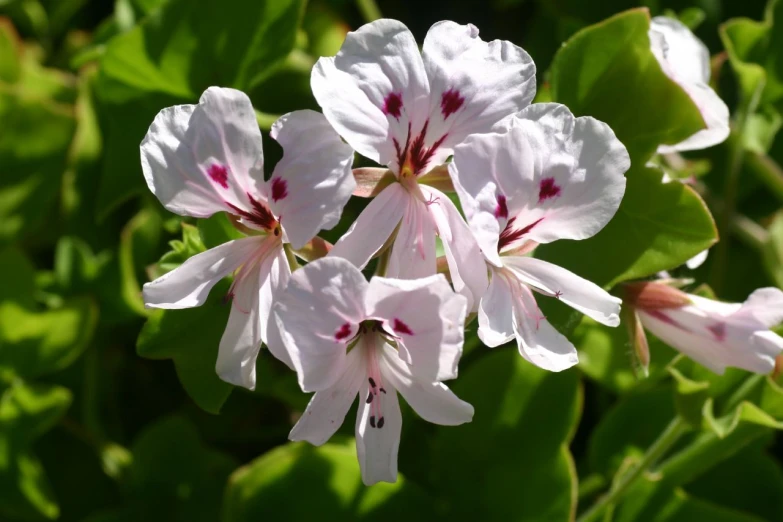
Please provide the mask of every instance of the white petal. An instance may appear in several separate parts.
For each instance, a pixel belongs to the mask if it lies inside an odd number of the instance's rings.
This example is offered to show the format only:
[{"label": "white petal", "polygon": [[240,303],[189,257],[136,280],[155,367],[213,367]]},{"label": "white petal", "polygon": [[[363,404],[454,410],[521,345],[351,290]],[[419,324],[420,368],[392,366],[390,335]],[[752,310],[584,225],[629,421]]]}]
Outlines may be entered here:
[{"label": "white petal", "polygon": [[478,313],[479,327],[478,332],[479,337],[486,346],[493,347],[499,346],[508,342],[514,338],[514,319],[512,290],[507,279],[503,276],[499,270],[492,269],[488,288],[481,300]]},{"label": "white petal", "polygon": [[737,317],[751,317],[757,321],[760,327],[767,328],[771,328],[783,322],[783,291],[777,288],[770,287],[755,290],[748,298],[736,314]]},{"label": "white petal", "polygon": [[356,398],[361,386],[366,380],[366,373],[363,363],[363,351],[355,349],[347,355],[343,373],[331,387],[315,393],[301,417],[291,431],[288,438],[293,441],[306,441],[318,446],[326,442],[341,426],[348,411]]},{"label": "white petal", "polygon": [[245,267],[236,277],[242,279],[236,282],[228,323],[220,342],[216,368],[217,373],[224,381],[253,390],[256,383],[255,365],[261,343],[267,342],[267,325],[271,319],[270,310],[275,297],[284,289],[291,272],[279,241],[270,236],[266,241],[271,244],[269,250],[252,261],[253,265]]},{"label": "white petal", "polygon": [[393,244],[386,273],[390,277],[412,279],[429,276],[436,273],[435,232],[435,225],[427,207],[425,203],[414,197],[408,197],[406,210],[402,218],[398,232]]},{"label": "white petal", "polygon": [[512,290],[514,315],[514,328],[519,352],[526,360],[546,370],[557,372],[570,368],[578,363],[578,358],[576,350],[572,343],[549,323],[542,314],[531,291],[525,284],[513,279],[517,275],[506,271],[504,274]]},{"label": "white petal", "polygon": [[382,247],[394,231],[402,218],[406,209],[410,195],[399,183],[393,183],[372,200],[362,212],[345,235],[343,235],[330,251],[329,256],[340,257],[348,260],[360,268],[364,268],[377,251]]},{"label": "white petal", "polygon": [[439,274],[415,280],[404,280],[375,277],[370,282],[366,299],[368,316],[383,321],[384,330],[397,339],[401,357],[414,366],[419,376],[429,382],[456,378],[458,364],[462,351],[467,300],[453,291],[443,275]]},{"label": "white petal", "polygon": [[694,270],[703,264],[706,260],[708,256],[709,250],[707,249],[701,252],[687,261],[686,260],[686,265],[688,269]]},{"label": "white petal", "polygon": [[493,125],[502,118],[520,110],[529,104],[535,95],[535,66],[532,59],[524,50],[510,42],[497,40],[485,42],[478,37],[479,30],[471,24],[462,25],[449,21],[442,21],[433,25],[427,34],[423,46],[423,59],[431,89],[430,129],[435,136],[448,135],[442,144],[447,149],[461,142],[470,134],[488,132]]},{"label": "white petal", "polygon": [[261,239],[257,237],[249,237],[228,242],[189,258],[182,265],[151,282],[143,285],[143,297],[146,308],[182,309],[200,306],[205,302],[212,287],[223,278],[227,276],[248,260],[261,245]]},{"label": "white petal", "polygon": [[[520,173],[524,180],[525,190],[507,194],[510,224],[501,236],[501,250],[510,250],[522,240],[546,243],[559,239],[586,239],[596,234],[611,220],[618,208],[625,191],[625,173],[630,166],[630,159],[626,149],[606,124],[589,117],[575,118],[566,107],[556,104],[535,104],[517,114],[500,146],[505,154],[509,147],[519,149],[514,143],[527,142],[532,154],[533,178],[529,179],[530,170],[526,168]],[[505,189],[506,183],[500,182],[501,189]]]},{"label": "white petal", "polygon": [[[385,387],[386,393],[379,393],[375,395],[371,403],[361,399],[370,395],[370,385],[366,379],[360,389],[359,402],[355,430],[357,455],[359,460],[364,485],[371,485],[381,481],[390,482],[395,482],[397,478],[397,459],[402,423],[401,414],[396,390],[387,384]],[[375,336],[373,342],[379,342]],[[379,346],[372,349],[380,349]]]},{"label": "white petal", "polygon": [[300,385],[304,391],[319,391],[331,387],[345,370],[346,345],[357,333],[359,323],[366,318],[364,300],[368,284],[359,270],[344,259],[327,257],[317,260],[294,272],[285,291],[276,301],[273,312],[283,341],[297,374]]},{"label": "white petal", "polygon": [[[419,50],[411,33],[401,22],[383,19],[364,25],[358,30],[348,34],[338,54],[333,58],[320,58],[312,70],[311,83],[313,93],[328,120],[342,137],[359,153],[381,164],[388,164],[395,158],[395,151],[392,138],[397,139],[401,147],[405,139],[410,118],[414,115],[427,113],[429,106],[429,86]],[[418,133],[423,120],[411,129]]]},{"label": "white petal", "polygon": [[385,344],[383,355],[381,359],[381,370],[386,380],[400,393],[419,416],[429,422],[441,425],[460,425],[471,421],[474,413],[474,408],[468,403],[461,400],[447,387],[439,382],[431,382],[422,377],[416,365],[410,366],[400,359],[394,349]]},{"label": "white petal", "polygon": [[729,111],[727,106],[709,85],[710,71],[710,57],[708,48],[681,22],[667,17],[660,16],[652,19],[649,32],[652,52],[660,64],[663,72],[682,87],[697,106],[707,127],[678,144],[660,146],[658,151],[662,153],[703,149],[722,142],[729,136]]},{"label": "white petal", "polygon": [[429,209],[436,225],[444,250],[448,264],[451,280],[455,290],[468,299],[468,311],[473,312],[478,309],[479,303],[488,286],[487,269],[484,258],[476,240],[454,204],[446,195],[439,191],[425,186],[421,186],[422,191],[431,202]]},{"label": "white petal", "polygon": [[504,258],[504,263],[522,282],[547,295],[554,297],[598,322],[608,326],[617,327],[620,322],[619,313],[622,300],[611,295],[595,284],[574,274],[566,269],[545,261],[530,257],[509,256]]},{"label": "white petal", "polygon": [[211,87],[203,93],[198,105],[184,105],[165,108],[157,115],[140,146],[142,168],[148,187],[168,210],[181,215],[200,217],[207,217],[219,211],[251,210],[249,196],[258,199],[259,190],[263,184],[263,160],[261,136],[251,102],[245,94],[233,89]]},{"label": "white petal", "polygon": [[352,173],[353,149],[341,140],[322,114],[307,109],[286,114],[276,121],[272,127],[270,134],[283,147],[284,157],[278,162],[268,183],[266,195],[271,209],[279,219],[288,239],[295,250],[301,248],[322,229],[330,229],[338,223],[340,216],[356,185]]}]

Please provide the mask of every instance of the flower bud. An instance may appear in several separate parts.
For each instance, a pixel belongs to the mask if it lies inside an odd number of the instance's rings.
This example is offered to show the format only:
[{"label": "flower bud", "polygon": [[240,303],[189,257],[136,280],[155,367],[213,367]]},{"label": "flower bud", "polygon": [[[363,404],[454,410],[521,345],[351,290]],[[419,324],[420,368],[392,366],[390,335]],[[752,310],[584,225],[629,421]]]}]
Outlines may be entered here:
[{"label": "flower bud", "polygon": [[632,346],[635,359],[641,372],[645,378],[649,376],[650,353],[645,331],[638,315],[633,307],[626,304],[621,310],[622,321],[626,326],[630,342]]},{"label": "flower bud", "polygon": [[657,310],[673,308],[679,308],[691,304],[691,300],[687,294],[677,289],[661,283],[655,282],[637,282],[624,285],[625,294],[623,299],[626,304],[638,309],[645,310]]}]

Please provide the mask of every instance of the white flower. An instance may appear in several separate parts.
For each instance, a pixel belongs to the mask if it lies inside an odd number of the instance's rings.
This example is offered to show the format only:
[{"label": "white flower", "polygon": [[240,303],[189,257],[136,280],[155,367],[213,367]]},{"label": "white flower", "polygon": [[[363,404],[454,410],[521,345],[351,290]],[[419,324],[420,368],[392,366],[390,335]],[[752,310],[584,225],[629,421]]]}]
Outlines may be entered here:
[{"label": "white flower", "polygon": [[498,125],[499,133],[472,136],[456,148],[450,169],[464,212],[491,269],[491,281],[479,307],[479,336],[486,345],[494,347],[516,338],[521,355],[539,367],[558,372],[577,363],[577,354],[573,345],[547,322],[538,307],[532,291],[556,298],[597,321],[610,326],[618,326],[620,301],[596,285],[546,261],[524,256],[538,244],[563,239],[577,240],[591,237],[602,229],[617,211],[625,189],[624,173],[630,166],[629,154],[606,124],[588,117],[575,118],[563,105],[536,103]]},{"label": "white flower", "polygon": [[[723,374],[727,367],[735,367],[762,374],[770,373],[775,368],[775,359],[783,350],[783,339],[769,329],[783,321],[783,291],[776,288],[764,288],[754,291],[743,304],[721,302],[681,292],[659,283],[641,283],[641,288],[636,288],[630,301],[635,308],[644,327],[660,339],[717,374]],[[680,303],[662,303],[660,298],[654,297],[661,292],[650,292],[664,286],[667,294],[678,293],[682,299]]]},{"label": "white flower", "polygon": [[275,294],[283,290],[291,273],[283,248],[284,242],[301,249],[320,229],[329,229],[338,223],[341,211],[356,186],[351,173],[353,153],[341,140],[321,114],[311,111],[297,111],[281,117],[272,127],[271,135],[285,150],[269,181],[264,181],[262,141],[252,104],[246,95],[237,90],[212,87],[203,93],[198,105],[182,105],[164,109],[157,115],[141,145],[142,168],[149,188],[167,209],[180,215],[204,218],[218,212],[227,212],[256,235],[231,241],[190,258],[179,267],[143,287],[145,307],[175,309],[199,306],[204,303],[210,290],[220,280],[237,270],[229,296],[232,306],[227,326],[220,343],[216,370],[222,379],[251,389],[255,387],[255,361],[261,342],[267,342],[269,314]]},{"label": "white flower", "polygon": [[452,291],[444,276],[436,275],[417,280],[399,280],[376,277],[367,283],[360,271],[347,260],[327,257],[313,262],[293,273],[286,291],[275,304],[273,311],[283,341],[270,343],[271,350],[288,352],[303,390],[316,392],[289,436],[292,441],[305,440],[318,446],[326,442],[342,424],[345,416],[358,395],[360,400],[356,423],[356,445],[364,482],[368,485],[381,481],[396,481],[397,457],[402,422],[397,391],[424,420],[443,425],[458,425],[472,420],[473,407],[459,399],[439,381],[456,377],[463,340],[467,300]]},{"label": "white flower", "polygon": [[652,19],[649,31],[651,50],[667,76],[682,87],[698,108],[704,120],[706,128],[697,132],[678,144],[672,145],[661,145],[657,152],[664,153],[705,149],[722,142],[729,136],[729,111],[727,106],[709,85],[710,73],[710,57],[708,48],[681,22],[664,16],[660,16]]},{"label": "white flower", "polygon": [[483,42],[476,27],[447,21],[437,23],[429,30],[420,53],[413,36],[401,22],[383,19],[366,25],[348,35],[339,53],[334,58],[320,58],[313,70],[311,82],[314,94],[326,117],[347,142],[362,155],[390,168],[399,182],[386,187],[364,210],[347,234],[336,243],[330,254],[345,258],[362,268],[379,251],[399,226],[389,261],[387,276],[409,279],[436,273],[435,245],[436,232],[442,240],[455,289],[469,298],[469,308],[473,309],[487,286],[486,272],[478,249],[454,204],[439,190],[418,184],[434,166],[442,164],[452,153],[453,147],[473,133],[489,131],[493,124],[528,105],[535,95],[535,67],[529,56],[520,48],[507,41]]}]

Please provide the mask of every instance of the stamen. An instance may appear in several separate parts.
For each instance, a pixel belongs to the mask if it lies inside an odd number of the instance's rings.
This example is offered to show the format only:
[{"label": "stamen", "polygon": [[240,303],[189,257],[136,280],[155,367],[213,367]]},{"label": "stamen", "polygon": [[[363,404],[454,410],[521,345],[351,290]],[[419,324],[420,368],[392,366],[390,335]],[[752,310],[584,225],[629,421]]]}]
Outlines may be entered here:
[{"label": "stamen", "polygon": [[371,427],[374,428],[376,428],[376,417],[373,415],[372,414],[369,418],[369,422]]},{"label": "stamen", "polygon": [[368,396],[366,400],[367,405],[368,404],[372,403],[374,397],[372,392],[369,392]]},{"label": "stamen", "polygon": [[381,429],[384,425],[385,421],[384,417],[381,416],[378,421],[377,426],[378,429]]}]

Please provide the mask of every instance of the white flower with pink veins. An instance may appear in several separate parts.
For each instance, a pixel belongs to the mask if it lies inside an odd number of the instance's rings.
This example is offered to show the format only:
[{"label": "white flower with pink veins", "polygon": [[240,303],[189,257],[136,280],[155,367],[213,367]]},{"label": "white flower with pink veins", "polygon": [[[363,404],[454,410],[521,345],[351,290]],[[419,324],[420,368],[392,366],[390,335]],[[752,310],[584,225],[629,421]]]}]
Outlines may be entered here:
[{"label": "white flower with pink veins", "polygon": [[729,136],[729,109],[720,97],[709,85],[710,75],[710,57],[708,48],[683,24],[677,20],[663,16],[652,18],[649,31],[652,52],[666,75],[682,87],[698,108],[706,125],[705,129],[699,131],[677,144],[660,146],[657,152],[666,153],[704,149],[723,142]]},{"label": "white flower with pink veins", "polygon": [[480,252],[454,204],[439,190],[419,183],[427,183],[430,171],[445,162],[456,146],[472,133],[488,132],[494,124],[528,105],[535,95],[535,65],[524,50],[507,41],[482,42],[475,26],[445,21],[434,24],[426,36],[421,53],[410,31],[399,21],[383,19],[368,24],[349,34],[336,57],[321,58],[313,69],[311,83],[314,95],[329,122],[357,152],[391,170],[397,181],[387,187],[368,205],[348,232],[335,245],[330,254],[347,259],[361,268],[380,250],[397,230],[388,263],[387,276],[408,279],[436,274],[436,233],[442,240],[454,288],[467,297],[473,310],[488,284]]},{"label": "white flower with pink veins", "polygon": [[561,371],[576,364],[578,359],[575,347],[545,319],[537,305],[533,291],[558,299],[602,324],[618,326],[621,301],[594,284],[554,264],[527,256],[539,243],[549,243],[559,239],[581,240],[595,235],[608,223],[618,209],[625,190],[624,174],[631,164],[625,148],[606,124],[589,117],[575,118],[565,106],[554,104],[534,104],[498,125],[496,133],[472,136],[455,148],[454,159],[449,168],[467,220],[483,252],[490,271],[490,285],[479,306],[479,336],[486,345],[494,347],[516,338],[520,354],[535,365],[553,371]]},{"label": "white flower with pink veins", "polygon": [[286,291],[275,304],[273,312],[282,341],[270,343],[270,350],[288,352],[279,358],[290,360],[304,392],[316,392],[289,436],[294,441],[305,440],[315,445],[324,444],[339,428],[358,395],[359,403],[355,429],[357,451],[364,483],[370,485],[380,481],[395,482],[397,475],[397,457],[402,421],[397,392],[424,420],[443,425],[459,425],[472,420],[474,407],[458,398],[440,381],[455,378],[463,344],[467,299],[453,291],[442,274],[416,280],[403,280],[375,277],[368,283],[360,271],[347,260],[328,257],[313,262],[293,273]]},{"label": "white flower with pink veins", "polygon": [[775,368],[775,359],[783,352],[783,339],[769,329],[783,322],[783,291],[772,287],[759,289],[753,292],[744,303],[726,303],[686,293],[656,282],[628,284],[627,302],[634,307],[643,326],[661,340],[717,374],[723,374],[727,367],[734,367],[761,374],[768,374]]},{"label": "white flower with pink veins", "polygon": [[220,342],[216,370],[220,377],[228,382],[252,389],[255,385],[255,361],[262,342],[267,343],[270,310],[276,294],[284,289],[291,272],[283,246],[287,242],[295,249],[301,248],[322,229],[328,229],[337,224],[343,208],[356,186],[351,171],[353,152],[339,137],[321,114],[311,111],[297,111],[283,116],[273,124],[271,135],[283,147],[284,155],[268,181],[264,181],[262,139],[251,102],[245,94],[233,89],[210,87],[202,96],[198,105],[183,105],[166,108],[157,115],[141,145],[141,163],[148,187],[168,210],[180,215],[206,218],[218,212],[227,212],[250,233],[249,237],[231,241],[189,258],[180,267],[143,286],[145,307],[173,309],[196,307],[204,303],[211,288],[223,278],[236,271],[229,295],[232,305],[228,323]]}]

